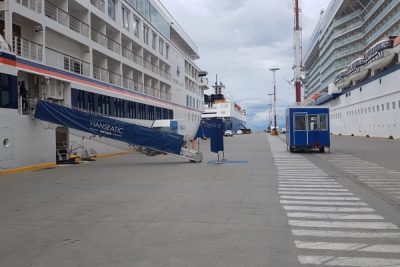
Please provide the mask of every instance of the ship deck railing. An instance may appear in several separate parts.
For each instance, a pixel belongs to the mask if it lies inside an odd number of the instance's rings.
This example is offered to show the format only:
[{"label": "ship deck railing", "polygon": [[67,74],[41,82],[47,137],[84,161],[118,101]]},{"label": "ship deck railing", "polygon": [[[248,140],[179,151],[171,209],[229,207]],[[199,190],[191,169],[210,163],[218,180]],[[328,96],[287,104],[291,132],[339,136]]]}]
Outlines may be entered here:
[{"label": "ship deck railing", "polygon": [[45,16],[53,20],[86,37],[89,37],[89,25],[85,23],[77,18],[71,15],[67,12],[61,9],[47,1],[45,1]]},{"label": "ship deck railing", "polygon": [[13,39],[12,45],[13,51],[16,55],[29,59],[41,62],[43,61],[43,47],[42,45],[28,40],[20,37],[14,36]]},{"label": "ship deck railing", "polygon": [[50,66],[60,69],[75,73],[83,76],[90,77],[90,63],[69,55],[63,53],[51,48],[46,47],[46,63]]},{"label": "ship deck railing", "polygon": [[40,0],[15,0],[15,2],[37,13],[42,13],[42,1]]},{"label": "ship deck railing", "polygon": [[104,12],[105,10],[105,1],[103,0],[90,0],[91,4],[97,8],[101,11]]}]

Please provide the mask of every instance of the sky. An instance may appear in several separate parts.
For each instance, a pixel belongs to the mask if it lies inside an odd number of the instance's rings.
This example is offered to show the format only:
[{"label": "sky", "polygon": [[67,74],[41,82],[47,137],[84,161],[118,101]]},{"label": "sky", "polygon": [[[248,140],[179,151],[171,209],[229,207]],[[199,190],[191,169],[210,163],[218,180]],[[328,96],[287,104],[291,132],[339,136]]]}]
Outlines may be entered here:
[{"label": "sky", "polygon": [[[209,85],[215,82],[215,75],[218,74],[218,80],[223,82],[226,86],[225,94],[234,100],[247,110],[247,126],[254,130],[266,129],[268,124],[270,96],[267,95],[273,92],[273,75],[269,69],[276,66],[281,69],[276,72],[277,112],[278,125],[284,125],[284,112],[287,106],[295,103],[294,86],[288,83],[293,79],[293,0],[162,0],[163,4],[185,30],[197,45],[199,49],[200,58],[196,63],[201,69],[208,72]],[[301,0],[303,39],[304,48],[320,17],[321,10],[328,6],[330,0]],[[209,90],[204,93],[213,93]]]}]

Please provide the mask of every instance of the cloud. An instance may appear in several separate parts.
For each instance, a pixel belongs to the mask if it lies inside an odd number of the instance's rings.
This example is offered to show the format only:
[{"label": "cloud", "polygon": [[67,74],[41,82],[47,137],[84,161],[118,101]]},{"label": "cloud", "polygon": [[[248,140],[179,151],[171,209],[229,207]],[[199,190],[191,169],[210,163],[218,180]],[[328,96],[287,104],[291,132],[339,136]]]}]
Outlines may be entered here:
[{"label": "cloud", "polygon": [[[248,118],[248,124],[258,128],[266,127],[268,114],[267,105],[269,101],[268,94],[273,91],[272,74],[268,69],[273,66],[279,65],[280,69],[276,74],[277,89],[278,117],[280,122],[284,121],[284,111],[287,106],[295,104],[294,87],[285,80],[293,80],[293,66],[293,0],[282,1],[262,0],[186,0],[164,1],[166,6],[198,45],[201,59],[196,63],[203,69],[208,71],[210,83],[214,82],[215,74],[218,74],[218,80],[223,82],[227,87],[227,93],[231,96],[247,110]],[[308,0],[303,3],[302,17],[304,33],[302,39],[307,40],[312,33],[319,18],[321,9],[326,7],[329,0]]]}]

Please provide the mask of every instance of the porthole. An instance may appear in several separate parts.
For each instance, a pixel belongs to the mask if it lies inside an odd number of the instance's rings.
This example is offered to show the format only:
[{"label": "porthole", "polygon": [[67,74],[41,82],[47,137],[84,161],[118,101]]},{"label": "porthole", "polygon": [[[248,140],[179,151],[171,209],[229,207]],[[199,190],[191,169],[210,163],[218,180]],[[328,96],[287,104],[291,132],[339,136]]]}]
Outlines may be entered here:
[{"label": "porthole", "polygon": [[3,142],[3,146],[6,148],[8,148],[10,145],[10,140],[8,138],[4,138]]}]

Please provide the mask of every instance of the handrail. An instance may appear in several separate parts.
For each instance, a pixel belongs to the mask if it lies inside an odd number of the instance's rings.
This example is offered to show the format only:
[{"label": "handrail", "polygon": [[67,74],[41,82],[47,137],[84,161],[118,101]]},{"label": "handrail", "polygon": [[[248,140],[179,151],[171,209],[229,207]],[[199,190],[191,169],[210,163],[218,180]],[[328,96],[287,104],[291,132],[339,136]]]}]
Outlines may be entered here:
[{"label": "handrail", "polygon": [[49,18],[57,22],[86,37],[89,37],[89,25],[85,23],[61,9],[51,3],[47,1],[45,3],[45,15]]},{"label": "handrail", "polygon": [[41,0],[15,0],[16,2],[17,3],[37,13],[42,13],[42,5]]},{"label": "handrail", "polygon": [[158,66],[157,66],[151,62],[146,59],[144,59],[144,67],[149,70],[155,73],[155,74],[159,74],[158,70],[159,72],[159,70]]},{"label": "handrail", "polygon": [[91,28],[91,38],[93,41],[98,43],[112,51],[116,52],[116,53],[120,54],[121,46],[119,43],[113,40],[109,37],[100,32],[93,28]]},{"label": "handrail", "polygon": [[105,1],[103,0],[90,0],[91,4],[97,8],[101,11],[104,12],[105,10]]},{"label": "handrail", "polygon": [[51,66],[64,70],[72,72],[80,75],[89,77],[90,75],[90,63],[87,62],[77,58],[71,56],[50,48],[46,48],[46,63]]},{"label": "handrail", "polygon": [[101,67],[94,65],[93,70],[93,75],[94,79],[100,80],[104,82],[118,86],[121,86],[122,84],[122,75],[115,73]]},{"label": "handrail", "polygon": [[123,46],[122,49],[122,55],[127,58],[139,65],[141,66],[143,65],[143,61],[142,57],[131,50],[130,49]]},{"label": "handrail", "polygon": [[43,59],[43,47],[42,45],[25,39],[17,36],[14,36],[12,45],[13,47],[13,51],[16,55],[20,56],[37,61],[42,61]]}]

